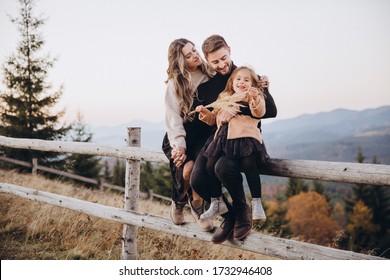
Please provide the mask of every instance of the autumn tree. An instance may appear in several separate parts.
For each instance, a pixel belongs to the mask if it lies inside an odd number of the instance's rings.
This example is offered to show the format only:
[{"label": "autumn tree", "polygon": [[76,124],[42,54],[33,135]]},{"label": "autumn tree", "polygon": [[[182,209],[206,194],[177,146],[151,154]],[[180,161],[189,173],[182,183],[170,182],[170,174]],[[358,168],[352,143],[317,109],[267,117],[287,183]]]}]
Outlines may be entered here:
[{"label": "autumn tree", "polygon": [[[11,54],[6,60],[2,67],[4,77],[3,82],[6,88],[3,92],[0,92],[0,134],[8,137],[53,140],[61,139],[69,130],[69,126],[61,125],[59,122],[65,111],[57,112],[52,112],[53,108],[58,102],[63,93],[62,86],[56,91],[52,91],[52,85],[47,80],[49,70],[53,67],[55,60],[49,56],[41,53],[42,49],[44,45],[44,41],[39,30],[44,25],[45,21],[42,17],[36,17],[33,12],[34,6],[34,0],[19,0],[20,6],[20,12],[18,17],[11,18],[11,21],[16,25],[21,37],[21,39],[15,53]],[[2,153],[10,157],[28,161],[35,157],[39,158],[41,162],[52,161],[58,154],[39,151],[2,148]]]},{"label": "autumn tree", "polygon": [[347,219],[345,209],[343,205],[339,202],[336,202],[333,207],[331,212],[331,216],[332,220],[336,221],[341,227],[344,227],[346,225],[347,221]]},{"label": "autumn tree", "polygon": [[330,208],[325,197],[315,192],[309,191],[311,192],[301,192],[298,194],[289,198],[287,202],[287,212],[286,217],[289,221],[289,226],[292,232],[293,236],[298,237],[305,241],[323,245],[327,245],[331,243],[333,239],[336,235],[340,227],[330,217]]}]

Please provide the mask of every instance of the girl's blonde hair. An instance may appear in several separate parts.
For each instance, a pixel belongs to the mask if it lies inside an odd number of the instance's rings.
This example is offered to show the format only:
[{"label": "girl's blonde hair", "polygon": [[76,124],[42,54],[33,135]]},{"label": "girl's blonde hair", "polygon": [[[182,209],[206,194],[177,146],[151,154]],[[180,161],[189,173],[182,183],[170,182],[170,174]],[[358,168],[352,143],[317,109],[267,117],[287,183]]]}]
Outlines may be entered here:
[{"label": "girl's blonde hair", "polygon": [[[170,45],[168,49],[168,67],[167,71],[168,77],[166,83],[171,79],[173,80],[174,84],[175,91],[177,96],[180,101],[181,110],[183,119],[186,120],[191,110],[194,98],[197,96],[197,90],[195,86],[192,82],[190,72],[186,67],[185,58],[182,52],[183,47],[188,43],[190,43],[194,46],[192,42],[184,38],[180,38],[173,41]],[[202,63],[200,70],[211,78],[213,71],[201,57]]]},{"label": "girl's blonde hair", "polygon": [[232,73],[227,82],[226,86],[224,90],[219,96],[219,97],[223,97],[233,95],[235,92],[233,88],[233,81],[240,70],[248,70],[250,73],[252,86],[258,88],[260,92],[263,96],[265,98],[264,92],[261,86],[260,78],[259,77],[252,68],[251,68],[247,66],[240,66],[235,69]]}]

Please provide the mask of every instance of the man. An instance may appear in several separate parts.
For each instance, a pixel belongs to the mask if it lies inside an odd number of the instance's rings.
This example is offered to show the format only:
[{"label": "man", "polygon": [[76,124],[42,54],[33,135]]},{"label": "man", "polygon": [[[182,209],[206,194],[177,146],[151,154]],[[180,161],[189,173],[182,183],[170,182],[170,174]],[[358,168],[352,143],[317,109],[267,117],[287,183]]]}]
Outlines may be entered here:
[{"label": "man", "polygon": [[[224,181],[230,182],[230,184],[225,184],[233,200],[233,206],[224,198],[228,208],[228,212],[222,215],[224,221],[221,225],[215,232],[212,238],[212,242],[217,244],[226,241],[233,231],[234,239],[241,240],[249,234],[252,226],[252,220],[249,214],[249,208],[246,202],[245,195],[242,185],[242,180],[240,168],[235,161],[226,158],[216,166],[215,171],[219,178],[224,178]],[[205,106],[216,100],[218,94],[224,90],[227,82],[232,72],[236,67],[231,59],[231,52],[230,48],[222,36],[218,35],[212,35],[205,40],[202,46],[202,50],[207,61],[212,68],[217,72],[215,76],[198,87],[198,97]],[[205,167],[207,159],[203,154],[204,150],[202,148],[195,162],[191,177],[191,187],[205,200],[210,202],[210,195],[208,177],[207,172]],[[266,113],[263,118],[276,117],[277,111],[273,98],[268,91],[268,81],[266,77],[262,77],[264,92],[266,96]],[[228,122],[235,115],[225,112],[222,116],[222,122]],[[243,109],[242,114],[250,114],[250,110],[244,111]]]}]

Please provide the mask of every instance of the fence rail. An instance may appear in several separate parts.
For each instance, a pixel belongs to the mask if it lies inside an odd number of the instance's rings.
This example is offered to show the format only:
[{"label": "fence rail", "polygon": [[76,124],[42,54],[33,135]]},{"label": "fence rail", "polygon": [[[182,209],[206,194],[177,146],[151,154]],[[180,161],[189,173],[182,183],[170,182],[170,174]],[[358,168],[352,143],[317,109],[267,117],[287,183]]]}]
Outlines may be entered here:
[{"label": "fence rail", "polygon": [[[44,166],[38,164],[38,160],[35,158],[33,158],[32,163],[24,161],[18,160],[3,156],[0,156],[0,161],[3,161],[17,165],[20,165],[32,169],[32,174],[36,174],[38,169],[39,170],[49,173],[58,175],[62,177],[66,177],[68,178],[97,186],[101,188],[106,188],[117,191],[121,192],[125,192],[125,188],[122,186],[114,185],[101,180],[86,177],[78,175],[73,173]],[[140,197],[147,199],[153,199],[155,198],[166,201],[171,201],[171,199],[165,196],[160,195],[155,193],[151,190],[148,190],[148,192],[140,192]]]},{"label": "fence rail", "polygon": [[[174,226],[170,220],[165,218],[139,214],[136,210],[115,208],[35,190],[8,184],[0,183],[0,191],[14,194],[25,198],[71,209],[99,217],[120,222],[126,225],[145,227],[165,232],[203,240],[210,241],[211,237],[209,233],[199,232],[195,224],[188,224],[181,226]],[[298,161],[278,159],[272,159],[263,174],[279,176],[353,183],[377,185],[390,185],[390,166],[382,165],[326,162],[302,160]],[[381,259],[378,257],[290,240],[265,235],[257,233],[252,233],[242,242],[226,242],[222,244],[243,249],[250,251],[278,257],[284,259]],[[129,163],[133,161],[139,161],[168,162],[162,152],[133,147],[119,147],[86,143],[82,143],[11,138],[0,136],[0,145],[12,148],[40,150],[45,151],[74,153],[115,157],[127,159]],[[127,166],[126,177],[126,189],[133,188],[133,193],[126,191],[125,198],[139,199],[139,190],[134,190],[139,182],[139,175],[135,167]],[[125,259],[130,257],[125,254],[121,257]],[[128,206],[133,207],[134,200]]]},{"label": "fence rail", "polygon": [[[369,164],[345,162],[332,162],[309,160],[301,160],[271,159],[269,163],[261,172],[262,174],[276,176],[317,180],[371,185],[390,186],[390,165],[376,164]],[[163,153],[155,150],[136,147],[121,147],[106,145],[100,145],[92,143],[52,141],[33,139],[23,139],[0,136],[0,145],[6,146],[11,148],[36,150],[58,152],[74,153],[122,158],[130,160],[150,161],[152,162],[167,163],[168,161]]]},{"label": "fence rail", "polygon": [[[136,212],[108,206],[51,193],[15,185],[4,183],[0,183],[0,191],[28,199],[62,207],[90,215],[118,222],[156,230],[205,241],[211,241],[211,234],[199,231],[198,227],[193,223],[189,223],[179,226],[173,224],[170,219],[146,214],[140,214]],[[222,245],[239,248],[249,251],[272,256],[284,259],[301,259],[310,260],[319,259],[323,260],[330,259],[338,259],[342,260],[353,259],[381,259],[383,258],[353,252],[336,249],[318,245],[274,237],[258,233],[252,233],[243,241],[231,241],[223,243]]]}]

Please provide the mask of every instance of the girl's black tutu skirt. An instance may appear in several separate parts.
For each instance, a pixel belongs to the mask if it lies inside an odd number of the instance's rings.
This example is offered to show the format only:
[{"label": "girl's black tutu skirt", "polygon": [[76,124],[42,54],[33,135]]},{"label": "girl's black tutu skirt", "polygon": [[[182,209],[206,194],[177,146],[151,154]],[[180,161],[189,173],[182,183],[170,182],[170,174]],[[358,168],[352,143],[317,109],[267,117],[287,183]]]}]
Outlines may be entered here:
[{"label": "girl's black tutu skirt", "polygon": [[227,139],[228,128],[228,124],[224,124],[220,129],[217,137],[213,139],[209,139],[206,143],[206,148],[204,154],[207,157],[212,157],[216,156],[219,157],[223,155],[230,158],[239,158],[248,156],[256,153],[259,157],[259,163],[264,164],[268,162],[269,156],[266,150],[264,143],[260,143],[257,139],[250,137],[245,137],[234,139]]}]

